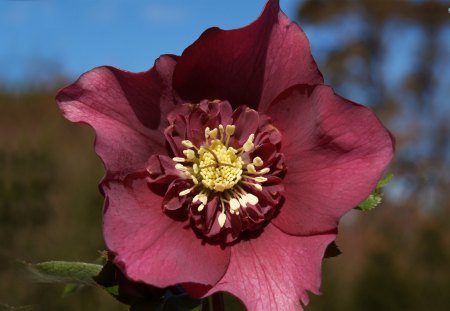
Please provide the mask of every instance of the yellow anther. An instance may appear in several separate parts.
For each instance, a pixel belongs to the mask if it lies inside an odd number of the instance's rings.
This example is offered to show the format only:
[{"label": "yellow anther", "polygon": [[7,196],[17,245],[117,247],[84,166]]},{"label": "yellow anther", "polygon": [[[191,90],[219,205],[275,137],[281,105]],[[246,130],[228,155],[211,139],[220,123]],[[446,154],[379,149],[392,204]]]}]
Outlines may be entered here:
[{"label": "yellow anther", "polygon": [[201,194],[197,194],[197,196],[196,194],[192,200],[193,203],[197,202],[198,200],[199,202],[199,195]]},{"label": "yellow anther", "polygon": [[243,208],[246,208],[247,206],[247,201],[245,197],[239,197],[238,200],[240,204]]},{"label": "yellow anther", "polygon": [[198,174],[200,170],[199,169],[198,165],[195,163],[193,166],[193,170],[195,174]]},{"label": "yellow anther", "polygon": [[257,173],[260,174],[265,174],[269,173],[270,169],[269,168],[265,168],[261,170]]},{"label": "yellow anther", "polygon": [[183,151],[183,153],[186,157],[189,160],[193,160],[195,157],[195,153],[194,151],[190,149],[187,149]]},{"label": "yellow anther", "polygon": [[235,125],[227,125],[226,128],[226,132],[228,136],[232,136],[234,134],[235,130]]},{"label": "yellow anther", "polygon": [[200,213],[204,208],[206,206],[204,204],[200,204],[197,209]]},{"label": "yellow anther", "polygon": [[243,148],[243,149],[246,153],[247,152],[251,151],[254,147],[254,146],[253,142],[252,142],[248,140],[244,143]]},{"label": "yellow anther", "polygon": [[250,134],[247,141],[249,141],[253,142],[254,140],[255,135],[253,133],[251,134]]},{"label": "yellow anther", "polygon": [[255,157],[252,162],[256,167],[262,166],[264,162],[263,161],[260,157]]},{"label": "yellow anther", "polygon": [[176,169],[182,171],[187,171],[188,169],[188,168],[179,163],[178,162],[175,166]]},{"label": "yellow anther", "polygon": [[226,216],[225,213],[221,213],[220,215],[219,213],[218,220],[219,226],[222,228],[224,225],[226,220]]},{"label": "yellow anther", "polygon": [[215,190],[219,192],[223,192],[225,189],[225,185],[224,185],[220,183],[216,183],[214,187],[214,191]]},{"label": "yellow anther", "polygon": [[189,148],[194,148],[194,147],[193,143],[189,140],[184,140],[181,142],[184,147]]},{"label": "yellow anther", "polygon": [[259,176],[255,178],[255,181],[259,182],[263,182],[267,181],[267,178]]},{"label": "yellow anther", "polygon": [[179,191],[179,196],[184,196],[188,194],[192,191],[192,188],[188,188],[190,189],[186,189],[180,192]]},{"label": "yellow anther", "polygon": [[223,140],[224,136],[224,128],[222,124],[220,124],[218,128],[219,128],[220,136],[220,140]]},{"label": "yellow anther", "polygon": [[247,166],[247,170],[248,172],[253,174],[256,173],[256,170],[254,165],[252,164],[248,164]]},{"label": "yellow anther", "polygon": [[207,203],[207,196],[205,194],[201,194],[200,199],[199,197],[199,201],[206,205]]},{"label": "yellow anther", "polygon": [[215,128],[209,132],[209,137],[213,139],[216,139],[217,137],[218,132],[217,128]]},{"label": "yellow anther", "polygon": [[173,161],[183,163],[181,162],[185,162],[185,158],[177,157],[172,158]]},{"label": "yellow anther", "polygon": [[245,196],[247,202],[251,204],[252,205],[256,205],[259,201],[258,197],[250,193],[247,193]]},{"label": "yellow anther", "polygon": [[252,184],[253,187],[260,191],[262,191],[262,186],[259,184]]},{"label": "yellow anther", "polygon": [[232,211],[238,210],[240,208],[240,204],[238,200],[236,198],[232,198],[229,202],[230,207]]}]

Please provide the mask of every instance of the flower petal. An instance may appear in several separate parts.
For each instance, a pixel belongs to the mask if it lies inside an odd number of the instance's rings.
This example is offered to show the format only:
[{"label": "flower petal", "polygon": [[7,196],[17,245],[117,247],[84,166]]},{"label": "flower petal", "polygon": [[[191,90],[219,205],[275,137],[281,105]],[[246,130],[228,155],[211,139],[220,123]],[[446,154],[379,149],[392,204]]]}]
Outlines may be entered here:
[{"label": "flower petal", "polygon": [[161,209],[162,198],[152,193],[144,179],[134,179],[129,185],[114,181],[104,183],[103,187],[106,197],[103,226],[105,241],[108,249],[116,255],[115,262],[132,281],[141,282],[160,287],[164,287],[185,282],[193,282],[206,285],[214,285],[223,275],[228,265],[230,253],[229,249],[223,249],[219,246],[212,245],[202,242],[185,222],[176,221],[165,215]]},{"label": "flower petal", "polygon": [[225,31],[218,28],[210,28],[201,35],[199,39],[184,51],[175,69],[173,82],[175,90],[186,100],[199,101],[203,99],[217,99],[228,100],[235,108],[241,105],[246,105],[263,113],[277,95],[287,88],[295,84],[310,84],[323,83],[323,79],[311,54],[308,41],[303,31],[295,23],[291,23],[287,17],[280,9],[278,0],[269,0],[264,10],[258,19],[244,28]]},{"label": "flower petal", "polygon": [[329,231],[335,229],[339,219],[343,214],[356,206],[370,194],[393,156],[393,140],[390,134],[368,108],[351,102],[334,94],[330,87],[321,85],[316,87],[306,86],[295,86],[285,92],[271,105],[269,112],[275,125],[283,135],[281,152],[284,153],[287,172],[284,179],[285,193],[285,202],[273,223],[285,232],[296,235],[304,235]]},{"label": "flower petal", "polygon": [[77,82],[61,90],[57,96],[57,103],[64,114],[70,121],[86,123],[93,127],[96,133],[95,150],[104,163],[107,171],[107,176],[123,177],[132,172],[145,170],[145,161],[154,153],[164,154],[164,138],[157,129],[162,126],[162,118],[174,103],[171,87],[171,75],[177,59],[170,56],[162,56],[151,70],[141,73],[132,73],[123,71],[110,67],[99,67],[81,76]]},{"label": "flower petal", "polygon": [[230,264],[226,273],[219,282],[208,294],[220,291],[226,291],[238,297],[245,304],[249,311],[264,310],[281,310],[285,311],[302,309],[300,301],[306,305],[309,301],[306,290],[318,294],[320,286],[321,264],[326,247],[335,239],[335,233],[305,237],[291,236],[284,233],[270,223],[259,237],[238,243],[232,247]]}]

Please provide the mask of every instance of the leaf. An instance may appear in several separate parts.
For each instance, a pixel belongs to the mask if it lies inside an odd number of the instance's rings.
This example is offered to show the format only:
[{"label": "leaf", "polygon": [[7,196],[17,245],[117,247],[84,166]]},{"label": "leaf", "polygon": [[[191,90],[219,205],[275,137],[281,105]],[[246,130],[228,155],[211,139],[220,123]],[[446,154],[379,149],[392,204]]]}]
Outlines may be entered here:
[{"label": "leaf", "polygon": [[79,285],[95,285],[94,277],[99,274],[102,268],[101,265],[79,262],[53,261],[44,262],[35,264],[28,264],[29,271],[32,272],[34,279],[39,282],[48,283],[78,284]]},{"label": "leaf", "polygon": [[363,211],[367,211],[372,209],[379,205],[381,203],[383,195],[384,194],[379,191],[384,187],[392,180],[393,176],[393,174],[389,174],[384,177],[378,182],[374,191],[362,202],[354,209],[357,209]]},{"label": "leaf", "polygon": [[71,294],[75,292],[81,287],[84,285],[75,284],[71,283],[65,286],[62,293],[62,297],[64,298]]},{"label": "leaf", "polygon": [[119,286],[116,279],[116,269],[114,265],[111,261],[107,261],[105,265],[102,268],[98,275],[93,278],[95,282],[103,288],[107,292],[120,302],[127,304],[129,304],[128,299],[122,295],[120,295]]},{"label": "leaf", "polygon": [[378,192],[379,191],[374,191],[369,197],[357,206],[357,209],[364,211],[367,211],[372,209],[379,205],[381,203],[383,194]]},{"label": "leaf", "polygon": [[115,286],[105,287],[103,288],[110,294],[114,296],[119,296],[119,286],[117,285],[113,285]]},{"label": "leaf", "polygon": [[389,174],[383,177],[377,184],[376,189],[380,189],[387,185],[392,179],[394,175],[392,173],[390,174]]}]

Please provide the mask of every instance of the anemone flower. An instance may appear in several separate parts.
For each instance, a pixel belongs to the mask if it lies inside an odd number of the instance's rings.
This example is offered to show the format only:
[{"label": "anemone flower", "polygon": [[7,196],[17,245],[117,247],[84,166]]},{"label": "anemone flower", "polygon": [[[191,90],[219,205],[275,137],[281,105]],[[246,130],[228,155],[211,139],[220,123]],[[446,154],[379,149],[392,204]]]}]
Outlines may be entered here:
[{"label": "anemone flower", "polygon": [[234,30],[208,29],[179,56],[162,55],[148,72],[132,73],[109,67],[99,67],[82,75],[75,83],[61,90],[57,96],[59,107],[70,121],[88,123],[96,132],[95,150],[104,163],[106,173],[99,186],[105,197],[103,221],[104,239],[115,263],[129,280],[160,287],[182,284],[193,296],[203,297],[222,290],[239,297],[249,310],[300,310],[308,301],[307,291],[319,293],[321,264],[326,247],[336,238],[338,222],[341,216],[364,200],[373,190],[393,155],[393,138],[369,109],[338,96],[326,86],[313,58],[304,32],[281,11],[277,0],[269,0],[259,18],[248,26]]}]

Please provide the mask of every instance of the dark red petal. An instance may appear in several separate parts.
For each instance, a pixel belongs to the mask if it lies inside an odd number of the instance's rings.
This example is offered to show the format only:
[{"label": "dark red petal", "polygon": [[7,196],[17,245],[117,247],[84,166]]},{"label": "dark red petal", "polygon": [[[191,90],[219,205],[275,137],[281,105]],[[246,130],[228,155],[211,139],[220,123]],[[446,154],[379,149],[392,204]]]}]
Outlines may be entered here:
[{"label": "dark red petal", "polygon": [[259,115],[256,111],[245,106],[239,106],[233,113],[233,124],[236,126],[235,131],[231,139],[235,142],[234,145],[235,148],[239,148],[246,142],[250,135],[255,133],[258,128],[259,120]]},{"label": "dark red petal", "polygon": [[162,198],[152,193],[144,179],[135,179],[128,185],[113,181],[104,184],[103,188],[106,198],[103,229],[105,241],[109,250],[116,254],[115,262],[132,281],[141,282],[160,287],[164,287],[185,282],[190,282],[208,285],[214,285],[223,275],[228,265],[230,253],[229,249],[225,249],[202,242],[185,222],[174,221],[162,212],[161,208]]},{"label": "dark red petal", "polygon": [[318,294],[320,287],[321,263],[326,248],[335,238],[335,234],[328,234],[303,237],[287,235],[274,226],[269,224],[258,238],[242,241],[231,248],[231,260],[227,271],[219,282],[208,294],[220,291],[226,291],[238,297],[245,304],[249,311],[266,310],[280,311],[301,310],[300,300],[305,306],[309,300],[306,291]]},{"label": "dark red petal", "polygon": [[77,82],[61,90],[57,96],[57,103],[67,119],[74,122],[81,122],[86,123],[93,127],[96,133],[96,151],[103,161],[108,174],[123,177],[131,172],[145,170],[144,164],[151,154],[164,153],[164,138],[157,129],[162,125],[161,121],[164,114],[174,103],[167,93],[172,93],[170,86],[170,76],[177,60],[170,56],[162,56],[151,70],[141,73],[132,73],[109,67],[99,67],[81,76]]},{"label": "dark red petal", "polygon": [[287,172],[283,182],[285,189],[285,201],[277,218],[273,220],[274,224],[287,233],[298,235],[303,235],[328,231],[336,228],[339,219],[343,214],[356,206],[370,194],[393,156],[393,139],[369,108],[351,102],[335,95],[331,88],[322,85],[317,87],[297,86],[289,89],[276,100],[269,110],[275,125],[283,135],[281,152],[284,153]]},{"label": "dark red petal", "polygon": [[[185,179],[181,179],[174,180],[168,187],[167,191],[164,196],[162,203],[162,209],[167,213],[173,217],[178,216],[178,219],[183,219],[187,214],[188,198],[185,196],[180,196],[179,193],[184,190],[188,189],[192,187],[192,183]],[[174,214],[170,212],[179,212]]]},{"label": "dark red petal", "polygon": [[278,0],[269,0],[264,10],[258,19],[244,28],[225,31],[218,28],[210,28],[201,35],[199,39],[184,51],[176,67],[174,74],[174,87],[185,100],[198,101],[202,99],[217,99],[228,100],[235,108],[241,105],[246,105],[259,111],[264,112],[277,95],[287,88],[295,84],[312,84],[323,83],[323,79],[311,55],[308,41],[303,31],[295,24],[290,22],[284,13],[280,11]]},{"label": "dark red petal", "polygon": [[149,178],[151,183],[162,184],[168,184],[182,176],[179,170],[175,169],[175,163],[172,159],[167,156],[163,155],[154,155],[147,161],[146,166],[147,171],[149,174]]}]

